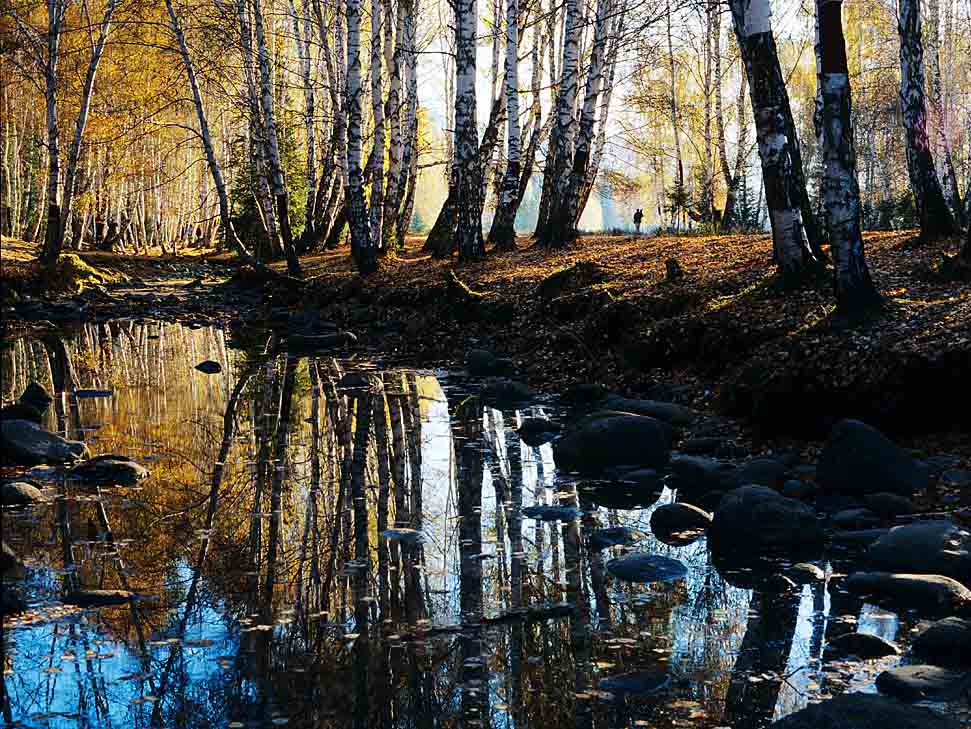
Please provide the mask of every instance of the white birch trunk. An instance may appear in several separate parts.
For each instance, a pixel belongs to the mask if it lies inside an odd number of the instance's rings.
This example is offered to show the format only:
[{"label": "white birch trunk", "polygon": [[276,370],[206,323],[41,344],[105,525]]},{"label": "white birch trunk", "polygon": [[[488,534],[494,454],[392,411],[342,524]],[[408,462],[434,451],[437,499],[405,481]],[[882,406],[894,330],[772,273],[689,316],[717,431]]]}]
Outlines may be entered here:
[{"label": "white birch trunk", "polygon": [[362,159],[362,122],[363,110],[361,77],[362,71],[360,39],[361,9],[362,0],[347,0],[346,14],[347,30],[347,63],[345,105],[348,114],[347,135],[347,187],[345,195],[347,204],[352,254],[359,272],[365,275],[377,269],[375,243],[371,238],[363,186]]},{"label": "white birch trunk", "polygon": [[385,0],[371,0],[371,50],[369,70],[373,124],[373,143],[371,157],[370,237],[374,244],[380,249],[383,243],[382,226],[384,191],[384,161],[385,143],[384,112],[382,88],[382,13]]},{"label": "white birch trunk", "polygon": [[518,56],[519,40],[519,0],[507,0],[506,14],[505,81],[507,124],[507,134],[506,167],[494,222],[489,238],[501,250],[515,249],[515,217],[518,207],[517,202],[520,176],[521,136],[519,106]]},{"label": "white birch trunk", "polygon": [[454,186],[458,201],[457,230],[456,234],[460,260],[475,260],[482,257],[484,250],[481,228],[482,194],[482,162],[480,155],[477,125],[476,92],[476,52],[477,0],[456,0],[455,8],[456,68],[454,153],[456,158],[453,166]]}]

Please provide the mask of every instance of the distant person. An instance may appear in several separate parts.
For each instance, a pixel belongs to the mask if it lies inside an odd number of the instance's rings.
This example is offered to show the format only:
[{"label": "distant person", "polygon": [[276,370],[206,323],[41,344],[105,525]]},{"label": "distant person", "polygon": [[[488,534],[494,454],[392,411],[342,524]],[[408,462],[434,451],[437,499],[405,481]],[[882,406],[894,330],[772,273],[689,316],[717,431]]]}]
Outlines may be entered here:
[{"label": "distant person", "polygon": [[637,209],[633,216],[633,221],[635,226],[636,234],[639,235],[640,233],[641,224],[643,219],[643,209]]}]

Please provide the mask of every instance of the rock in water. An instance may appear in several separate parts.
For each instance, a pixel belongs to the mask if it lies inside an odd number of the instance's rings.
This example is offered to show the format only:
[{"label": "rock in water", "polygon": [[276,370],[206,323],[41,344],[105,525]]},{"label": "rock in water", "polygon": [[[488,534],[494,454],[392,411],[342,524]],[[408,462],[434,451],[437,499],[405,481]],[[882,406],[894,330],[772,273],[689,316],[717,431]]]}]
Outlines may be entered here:
[{"label": "rock in water", "polygon": [[958,612],[971,606],[971,591],[955,580],[948,577],[937,575],[897,574],[885,572],[858,572],[850,575],[845,582],[845,587],[849,592],[873,597],[902,606],[925,607],[945,614]]},{"label": "rock in water", "polygon": [[516,432],[520,438],[527,446],[536,447],[543,445],[553,439],[561,431],[561,426],[547,418],[541,417],[527,417],[522,422]]},{"label": "rock in water", "polygon": [[896,667],[883,672],[876,678],[876,687],[882,693],[908,701],[933,700],[948,700],[958,698],[971,683],[971,676],[961,672],[934,666],[922,665],[910,665]]},{"label": "rock in water", "polygon": [[512,371],[512,363],[509,359],[498,357],[488,350],[479,348],[469,350],[466,357],[466,367],[470,375],[475,377],[507,375]]},{"label": "rock in water", "polygon": [[646,538],[643,533],[629,527],[616,526],[599,529],[590,534],[588,541],[588,549],[598,551],[612,546],[629,545]]},{"label": "rock in water", "polygon": [[864,496],[863,502],[866,507],[882,518],[889,519],[902,515],[915,513],[917,509],[911,500],[899,495],[887,492],[879,492]]},{"label": "rock in water", "polygon": [[650,521],[651,527],[655,534],[669,534],[689,530],[703,530],[708,528],[713,520],[712,514],[688,503],[675,502],[661,505],[653,511]]},{"label": "rock in water", "polygon": [[0,420],[0,445],[4,452],[4,459],[17,464],[27,465],[68,463],[88,456],[87,445],[78,441],[70,441],[43,429],[36,423],[29,420]]},{"label": "rock in water", "polygon": [[72,468],[67,474],[72,478],[77,479],[92,485],[103,485],[134,486],[140,481],[148,477],[149,471],[134,461],[123,456],[108,454],[94,457]]},{"label": "rock in water", "polygon": [[923,660],[931,664],[952,667],[971,667],[971,621],[951,616],[935,622],[917,636],[913,643],[913,652]]},{"label": "rock in water", "polygon": [[64,598],[64,603],[78,606],[83,608],[113,606],[127,603],[137,599],[137,594],[124,590],[78,590]]},{"label": "rock in water", "polygon": [[222,367],[219,363],[212,360],[206,360],[196,365],[195,369],[205,374],[216,374],[222,372]]},{"label": "rock in water", "polygon": [[825,657],[829,659],[853,656],[866,660],[879,658],[891,655],[899,655],[900,649],[893,643],[875,635],[865,633],[851,632],[839,636],[831,641],[827,646],[825,652]]},{"label": "rock in water", "polygon": [[27,482],[21,481],[4,482],[0,488],[2,491],[2,505],[19,507],[32,505],[46,502],[47,499],[41,491],[33,485]]},{"label": "rock in water", "polygon": [[487,379],[484,383],[481,391],[481,395],[484,401],[501,405],[508,404],[522,403],[533,399],[535,395],[531,388],[524,383],[506,378],[493,377]]},{"label": "rock in water", "polygon": [[925,708],[910,706],[883,696],[855,693],[841,695],[807,707],[772,724],[772,729],[961,729],[957,721],[949,718],[941,717]]},{"label": "rock in water", "polygon": [[915,491],[925,489],[929,483],[927,473],[921,470],[913,459],[878,430],[862,422],[854,420],[843,420],[835,425],[823,450],[817,470],[817,480],[826,489],[859,495],[882,492],[890,492],[910,497]]},{"label": "rock in water", "polygon": [[611,560],[606,564],[607,572],[623,581],[641,583],[669,582],[684,578],[687,573],[687,569],[681,562],[665,556],[646,553],[633,553]]},{"label": "rock in water", "polygon": [[646,399],[633,399],[616,396],[609,396],[604,403],[605,407],[614,410],[652,417],[675,426],[688,426],[697,419],[697,413],[690,408],[673,403]]},{"label": "rock in water", "polygon": [[553,448],[554,459],[558,468],[564,471],[575,471],[588,474],[600,473],[608,469],[625,466],[633,467],[662,468],[667,464],[671,445],[670,427],[651,417],[627,414],[605,415],[588,418],[575,429],[555,442]]},{"label": "rock in water", "polygon": [[871,545],[867,553],[867,560],[874,568],[885,571],[945,575],[956,579],[967,584],[971,584],[971,532],[948,520],[936,520],[913,523],[893,528]]},{"label": "rock in water", "polygon": [[714,514],[713,522],[709,532],[713,544],[720,548],[784,550],[807,548],[823,543],[824,535],[813,510],[801,502],[785,497],[768,487],[751,485],[739,488],[729,492],[724,496]]}]

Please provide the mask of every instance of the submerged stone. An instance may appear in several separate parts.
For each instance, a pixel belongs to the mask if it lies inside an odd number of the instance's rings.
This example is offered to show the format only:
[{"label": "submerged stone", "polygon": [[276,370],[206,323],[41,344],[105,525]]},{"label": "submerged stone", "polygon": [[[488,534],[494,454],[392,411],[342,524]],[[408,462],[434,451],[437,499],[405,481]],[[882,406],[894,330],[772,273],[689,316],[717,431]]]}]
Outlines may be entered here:
[{"label": "submerged stone", "polygon": [[971,591],[955,580],[945,576],[880,572],[858,572],[850,575],[845,582],[846,589],[852,593],[867,595],[886,601],[906,606],[923,607],[947,613],[952,613],[971,607]]},{"label": "submerged stone", "polygon": [[891,655],[899,655],[900,649],[893,643],[873,634],[851,632],[839,636],[834,639],[826,646],[825,655],[826,659],[854,656],[864,660],[879,658]]},{"label": "submerged stone", "polygon": [[616,526],[599,529],[593,532],[590,536],[588,542],[588,548],[592,550],[601,550],[613,546],[628,545],[633,544],[645,538],[645,534],[629,527]]},{"label": "submerged stone", "polygon": [[876,680],[876,687],[882,693],[896,697],[906,701],[935,700],[949,700],[958,698],[971,684],[971,674],[939,667],[926,665],[911,665],[892,668],[880,674]]},{"label": "submerged stone", "polygon": [[677,560],[660,555],[645,553],[632,553],[621,557],[610,560],[606,566],[608,572],[615,577],[624,581],[642,583],[667,582],[683,579],[687,574],[687,567]]},{"label": "submerged stone", "polygon": [[602,679],[599,683],[600,690],[616,694],[634,694],[641,695],[654,693],[667,687],[670,681],[669,677],[665,674],[647,671],[635,671]]}]

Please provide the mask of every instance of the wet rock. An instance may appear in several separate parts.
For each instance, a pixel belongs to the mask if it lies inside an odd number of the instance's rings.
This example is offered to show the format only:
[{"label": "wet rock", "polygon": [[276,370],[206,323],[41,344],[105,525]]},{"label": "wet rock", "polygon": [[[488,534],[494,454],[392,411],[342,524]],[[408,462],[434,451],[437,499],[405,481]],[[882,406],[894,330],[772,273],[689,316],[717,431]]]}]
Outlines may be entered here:
[{"label": "wet rock", "polygon": [[24,481],[12,481],[3,483],[0,487],[0,492],[2,495],[0,502],[4,506],[12,506],[16,507],[29,506],[40,503],[44,503],[48,500],[44,495],[36,486]]},{"label": "wet rock", "polygon": [[131,459],[118,455],[106,454],[94,457],[75,466],[68,473],[69,477],[79,480],[91,485],[100,485],[134,486],[139,482],[148,477],[149,471]]},{"label": "wet rock", "polygon": [[216,374],[222,372],[222,367],[219,363],[212,360],[206,360],[196,365],[195,369],[205,374]]},{"label": "wet rock", "polygon": [[732,478],[732,485],[741,486],[753,484],[777,488],[781,488],[786,478],[789,468],[784,462],[773,458],[765,457],[757,457],[743,464],[739,467]]},{"label": "wet rock", "polygon": [[425,543],[427,540],[423,533],[415,529],[399,527],[385,530],[380,533],[380,536],[391,541],[396,541],[411,544],[418,544]]},{"label": "wet rock", "polygon": [[713,523],[709,531],[712,542],[722,548],[769,549],[796,549],[821,544],[823,540],[823,532],[812,509],[798,501],[783,496],[766,486],[750,485],[730,491],[724,496],[715,512]]},{"label": "wet rock", "polygon": [[524,383],[506,378],[490,378],[485,381],[481,393],[482,398],[488,402],[500,404],[510,404],[527,402],[533,399],[535,395],[531,388]]},{"label": "wet rock", "polygon": [[568,522],[578,518],[582,513],[580,510],[574,507],[550,505],[535,505],[523,508],[521,513],[525,517],[545,521],[559,521]]},{"label": "wet rock", "polygon": [[605,408],[652,417],[675,426],[682,427],[690,425],[697,419],[697,413],[690,408],[673,403],[644,399],[633,399],[616,396],[609,396],[604,403]]},{"label": "wet rock", "polygon": [[580,383],[570,386],[561,396],[561,400],[566,403],[577,406],[599,403],[607,396],[607,390],[602,384],[596,383]]},{"label": "wet rock", "polygon": [[538,447],[552,440],[562,429],[560,425],[544,417],[527,417],[522,422],[516,432],[524,443],[531,447]]},{"label": "wet rock", "polygon": [[857,572],[849,575],[844,584],[847,591],[854,594],[868,595],[883,601],[906,607],[923,607],[944,614],[953,614],[971,608],[971,591],[955,580],[941,575],[927,575],[881,572]]},{"label": "wet rock", "polygon": [[685,578],[688,569],[680,562],[666,556],[636,552],[609,561],[606,566],[607,571],[615,577],[623,581],[642,583],[668,582]]},{"label": "wet rock", "polygon": [[786,575],[797,584],[811,584],[821,582],[825,579],[825,571],[813,563],[796,563],[786,571]]},{"label": "wet rock", "polygon": [[890,519],[902,515],[912,514],[917,511],[916,507],[910,499],[900,495],[887,492],[880,492],[872,494],[868,494],[862,498],[865,506],[880,517],[886,519]]},{"label": "wet rock", "polygon": [[578,427],[555,442],[553,448],[554,458],[558,469],[568,472],[597,473],[610,468],[625,466],[636,467],[661,468],[667,464],[671,445],[671,437],[669,427],[660,421],[646,416],[618,414],[614,416],[588,419]]},{"label": "wet rock", "polygon": [[960,729],[959,724],[951,718],[942,717],[924,708],[903,704],[894,699],[871,694],[847,693],[809,706],[785,717],[771,725],[773,729]]},{"label": "wet rock", "polygon": [[0,446],[4,452],[4,460],[18,464],[27,465],[67,463],[86,457],[88,453],[87,447],[83,442],[67,440],[40,427],[35,421],[17,419],[0,421]]},{"label": "wet rock", "polygon": [[829,642],[825,651],[825,659],[829,660],[854,656],[861,659],[867,660],[900,654],[900,650],[897,645],[878,636],[865,633],[851,632],[841,635]]},{"label": "wet rock", "polygon": [[627,481],[607,481],[585,482],[578,487],[585,500],[605,508],[614,509],[628,510],[648,507],[656,503],[661,495],[663,488],[658,478],[656,488],[643,487]]},{"label": "wet rock", "polygon": [[712,514],[688,503],[676,502],[659,506],[653,511],[650,521],[651,527],[655,534],[668,534],[690,530],[706,530],[712,522]]},{"label": "wet rock", "polygon": [[505,375],[509,374],[512,368],[512,362],[507,358],[500,358],[490,351],[483,349],[470,349],[466,357],[466,368],[471,376],[475,377]]},{"label": "wet rock", "polygon": [[854,530],[865,529],[877,525],[880,521],[879,517],[868,509],[862,508],[854,508],[840,511],[832,515],[831,520],[832,524],[839,529],[844,530]]},{"label": "wet rock", "polygon": [[815,506],[818,511],[828,514],[834,514],[847,509],[858,508],[861,506],[860,499],[854,496],[848,494],[829,491],[819,491],[815,501]]},{"label": "wet rock", "polygon": [[78,590],[65,597],[63,603],[70,605],[74,605],[85,608],[111,606],[125,604],[138,598],[136,594],[125,590]]},{"label": "wet rock", "polygon": [[627,527],[618,526],[599,529],[591,534],[588,541],[588,548],[597,551],[613,546],[624,546],[633,544],[647,537],[643,532]]},{"label": "wet rock", "polygon": [[832,533],[830,539],[833,544],[849,547],[867,547],[889,533],[889,529],[883,528],[877,528],[876,529],[850,530],[837,531]]},{"label": "wet rock", "polygon": [[600,690],[619,695],[644,695],[659,691],[667,687],[670,681],[666,674],[646,671],[636,671],[602,679],[599,683]]},{"label": "wet rock", "polygon": [[352,346],[357,343],[358,339],[354,333],[347,331],[319,334],[310,334],[292,333],[288,335],[287,342],[290,348],[296,350],[311,351]]},{"label": "wet rock", "polygon": [[631,484],[641,489],[652,493],[659,492],[663,489],[663,482],[662,477],[657,470],[650,468],[644,468],[630,471],[624,471],[618,475],[618,480],[626,484]]},{"label": "wet rock", "polygon": [[927,474],[918,468],[913,458],[876,429],[860,421],[844,419],[835,425],[824,448],[818,465],[817,476],[819,482],[825,489],[859,495],[882,492],[890,492],[907,496],[928,486]]},{"label": "wet rock", "polygon": [[735,470],[733,466],[716,459],[702,456],[679,455],[671,457],[670,466],[672,475],[669,481],[670,488],[696,493],[703,492],[723,487],[725,482],[733,475]]},{"label": "wet rock", "polygon": [[876,541],[867,552],[868,563],[878,569],[887,571],[945,575],[956,579],[967,584],[971,584],[971,532],[948,520],[937,520],[912,523],[892,528],[887,534]]},{"label": "wet rock", "polygon": [[785,481],[780,492],[786,497],[801,500],[808,500],[815,494],[815,487],[810,483],[805,481],[792,479]]},{"label": "wet rock", "polygon": [[913,653],[929,664],[953,667],[971,667],[971,620],[950,616],[934,623],[917,635],[912,645]]},{"label": "wet rock", "polygon": [[930,665],[910,665],[891,668],[877,676],[876,687],[881,693],[899,698],[906,701],[935,700],[949,700],[958,698],[971,683],[969,674]]}]

